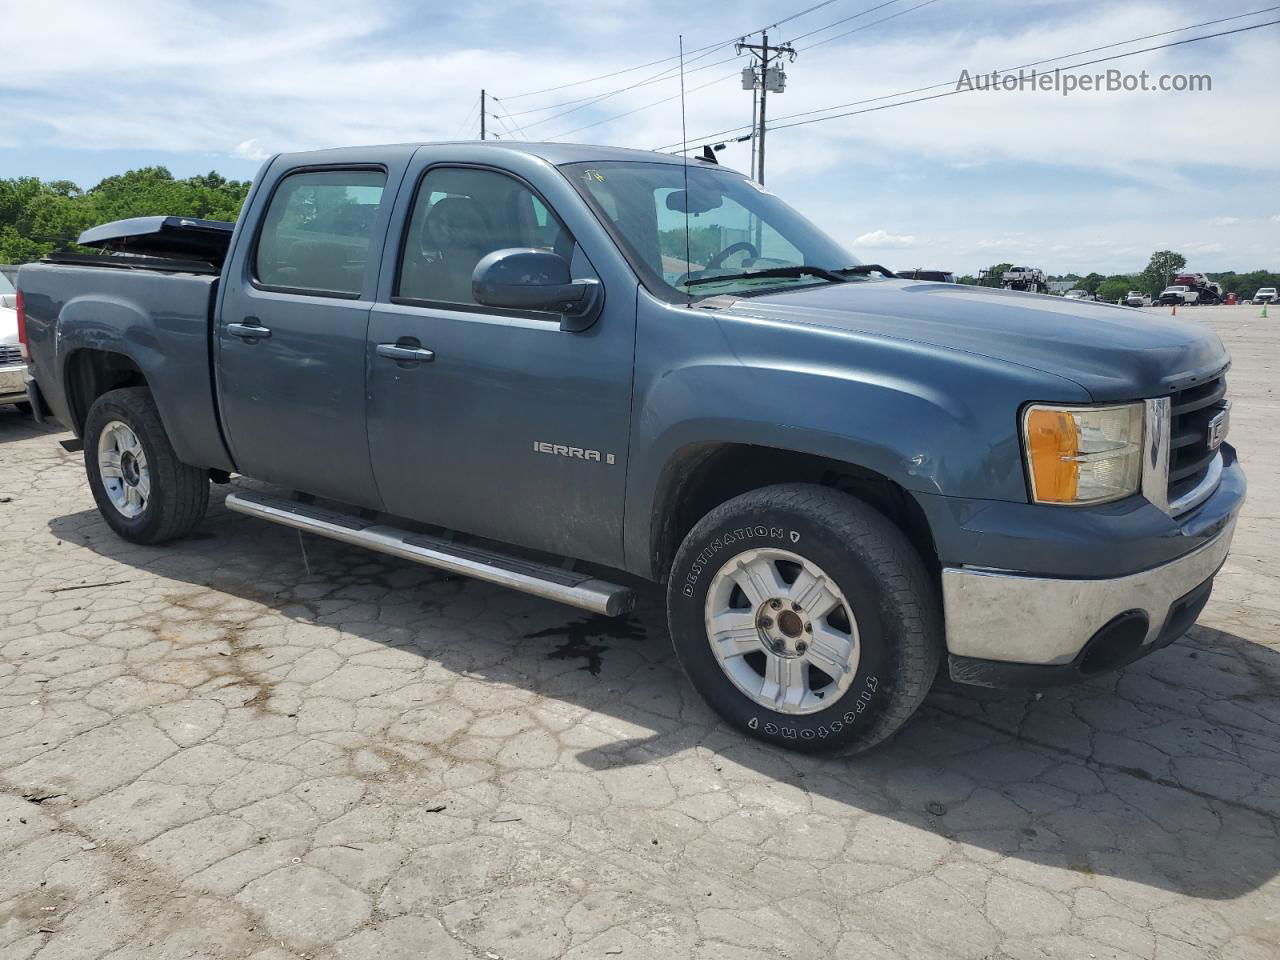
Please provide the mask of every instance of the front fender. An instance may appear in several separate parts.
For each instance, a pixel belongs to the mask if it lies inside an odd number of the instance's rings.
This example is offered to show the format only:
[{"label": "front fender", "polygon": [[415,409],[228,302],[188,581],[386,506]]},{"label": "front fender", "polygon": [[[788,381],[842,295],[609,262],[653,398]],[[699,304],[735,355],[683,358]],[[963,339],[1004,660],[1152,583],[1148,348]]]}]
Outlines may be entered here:
[{"label": "front fender", "polygon": [[669,466],[694,444],[745,444],[825,458],[874,471],[913,493],[1025,502],[1026,492],[1017,422],[1018,409],[1029,399],[1084,403],[1089,397],[1078,384],[1032,369],[950,349],[812,326],[649,304],[641,310],[627,512],[626,553],[630,569],[641,569],[652,555],[653,510],[660,509]]}]

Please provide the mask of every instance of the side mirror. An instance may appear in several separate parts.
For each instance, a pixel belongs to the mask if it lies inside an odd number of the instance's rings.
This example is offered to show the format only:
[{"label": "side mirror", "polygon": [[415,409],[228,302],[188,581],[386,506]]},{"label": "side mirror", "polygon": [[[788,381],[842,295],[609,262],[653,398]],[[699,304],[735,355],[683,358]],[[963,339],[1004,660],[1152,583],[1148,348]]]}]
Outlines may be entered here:
[{"label": "side mirror", "polygon": [[569,263],[558,254],[530,248],[510,248],[494,251],[480,260],[473,273],[472,283],[473,295],[477,303],[495,307],[553,312],[561,315],[561,330],[573,332],[585,331],[598,319],[604,303],[604,291],[599,281],[593,279],[573,280]]}]

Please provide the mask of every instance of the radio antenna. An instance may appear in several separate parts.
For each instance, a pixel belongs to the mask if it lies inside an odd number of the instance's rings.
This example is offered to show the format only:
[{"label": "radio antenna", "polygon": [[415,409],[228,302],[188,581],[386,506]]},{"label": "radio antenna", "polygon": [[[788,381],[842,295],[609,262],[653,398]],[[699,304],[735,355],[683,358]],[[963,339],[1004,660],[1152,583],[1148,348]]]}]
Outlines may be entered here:
[{"label": "radio antenna", "polygon": [[690,199],[688,185],[688,158],[685,98],[683,40],[682,33],[679,38],[680,90],[684,196],[683,198],[686,260],[685,261],[686,291],[690,305],[693,299],[687,283],[688,277],[692,270],[691,255],[689,212]]}]

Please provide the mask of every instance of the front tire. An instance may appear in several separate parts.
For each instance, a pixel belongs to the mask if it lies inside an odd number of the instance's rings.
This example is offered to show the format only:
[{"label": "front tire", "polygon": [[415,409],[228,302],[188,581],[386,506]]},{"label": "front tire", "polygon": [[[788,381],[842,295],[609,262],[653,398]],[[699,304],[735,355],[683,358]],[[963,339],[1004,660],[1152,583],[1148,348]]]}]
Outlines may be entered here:
[{"label": "front tire", "polygon": [[86,418],[84,434],[85,461],[89,484],[98,507],[107,524],[124,539],[141,544],[158,544],[186,534],[200,522],[207,508],[209,492],[208,471],[179,462],[170,443],[149,390],[144,387],[128,387],[107,392],[96,400]]},{"label": "front tire", "polygon": [[729,724],[754,737],[804,751],[864,751],[887,739],[908,721],[925,697],[938,670],[943,643],[940,611],[935,586],[918,554],[896,526],[869,505],[845,493],[815,485],[788,484],[752,491],[715,508],[692,529],[676,555],[668,588],[668,620],[677,656],[698,692]]}]

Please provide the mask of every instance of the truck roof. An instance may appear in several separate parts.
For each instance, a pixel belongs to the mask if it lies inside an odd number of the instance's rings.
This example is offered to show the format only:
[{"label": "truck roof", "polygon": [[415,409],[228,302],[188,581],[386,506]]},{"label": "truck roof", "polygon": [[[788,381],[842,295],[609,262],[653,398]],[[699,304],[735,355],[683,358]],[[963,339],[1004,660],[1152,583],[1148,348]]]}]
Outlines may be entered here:
[{"label": "truck roof", "polygon": [[[578,162],[604,161],[682,163],[684,159],[677,155],[644,150],[595,145],[552,142],[533,142],[484,140],[486,141],[430,141],[348,147],[290,153],[279,155],[290,162],[321,162],[341,154],[344,163],[353,154],[383,150],[446,145],[459,145],[497,153],[517,153],[535,156],[555,165]],[[705,163],[690,156],[691,162]]]}]

